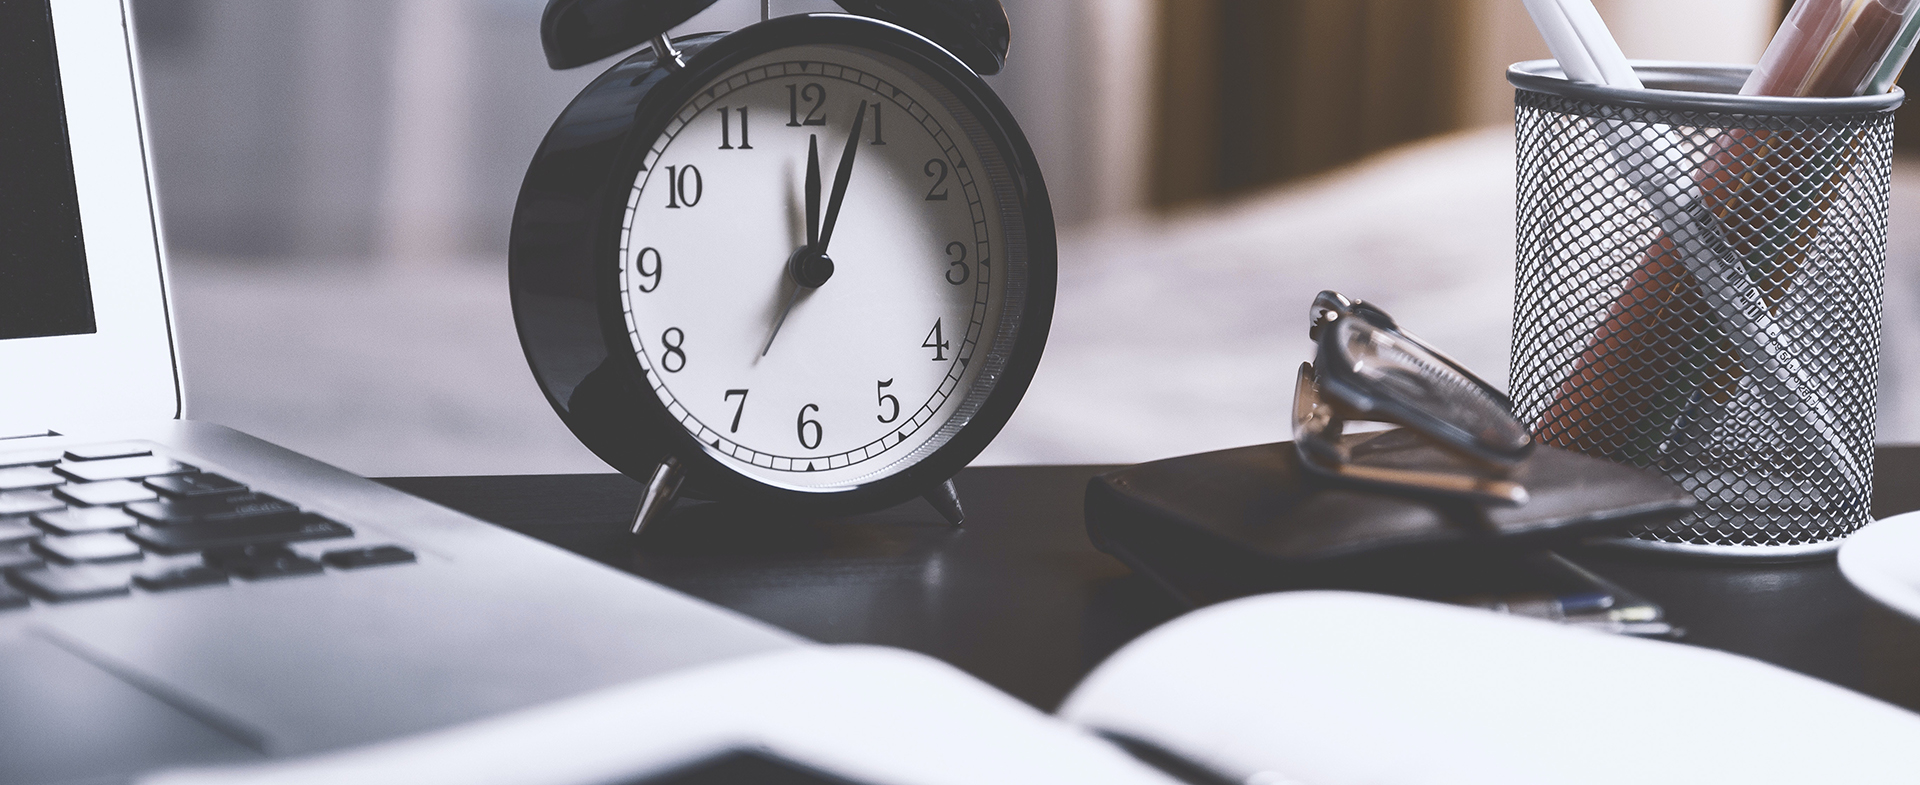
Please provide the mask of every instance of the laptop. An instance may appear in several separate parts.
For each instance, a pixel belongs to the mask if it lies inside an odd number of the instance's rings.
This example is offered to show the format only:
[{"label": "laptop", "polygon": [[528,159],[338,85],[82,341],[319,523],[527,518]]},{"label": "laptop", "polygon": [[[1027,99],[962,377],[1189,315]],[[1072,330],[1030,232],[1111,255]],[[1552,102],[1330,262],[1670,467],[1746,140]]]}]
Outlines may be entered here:
[{"label": "laptop", "polygon": [[791,634],[216,425],[183,420],[164,265],[142,135],[136,65],[124,2],[0,0],[0,577],[0,783],[118,782],[171,766],[268,759],[347,747],[447,726],[698,664],[804,645]]}]

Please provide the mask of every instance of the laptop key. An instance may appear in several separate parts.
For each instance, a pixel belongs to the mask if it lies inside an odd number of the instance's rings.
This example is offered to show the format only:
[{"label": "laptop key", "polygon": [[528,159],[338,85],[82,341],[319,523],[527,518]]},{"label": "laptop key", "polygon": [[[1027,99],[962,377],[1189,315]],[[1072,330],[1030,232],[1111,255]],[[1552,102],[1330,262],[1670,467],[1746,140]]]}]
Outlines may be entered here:
[{"label": "laptop key", "polygon": [[36,514],[34,518],[41,524],[61,534],[71,535],[120,530],[133,527],[139,521],[120,509],[112,507],[81,507]]},{"label": "laptop key", "polygon": [[352,536],[352,530],[343,524],[309,513],[284,513],[258,517],[190,522],[164,527],[144,525],[135,528],[130,535],[134,540],[157,552],[170,555],[195,552],[218,548],[337,538]]},{"label": "laptop key", "polygon": [[189,498],[216,495],[232,495],[247,492],[247,486],[224,476],[210,473],[173,475],[151,478],[143,482],[146,486],[169,498]]},{"label": "laptop key", "polygon": [[46,491],[33,490],[31,491],[0,491],[0,516],[17,515],[64,509],[67,505]]},{"label": "laptop key", "polygon": [[30,524],[26,518],[14,518],[0,519],[0,545],[17,543],[36,539],[42,535],[42,531]]},{"label": "laptop key", "polygon": [[126,480],[113,480],[91,483],[70,484],[56,490],[58,494],[77,503],[92,506],[108,505],[151,500],[158,498],[156,492],[138,483]]},{"label": "laptop key", "polygon": [[129,590],[129,574],[123,569],[95,567],[51,568],[16,572],[12,574],[13,583],[20,588],[53,602],[64,602],[127,594]]},{"label": "laptop key", "polygon": [[50,488],[65,484],[66,479],[45,468],[28,466],[0,469],[0,491],[39,489]]},{"label": "laptop key", "polygon": [[55,469],[65,475],[84,482],[93,482],[120,479],[133,479],[195,471],[193,467],[160,457],[146,456],[75,462],[69,461],[58,464]]},{"label": "laptop key", "polygon": [[227,571],[249,580],[258,580],[319,573],[323,571],[321,563],[301,556],[283,545],[275,544],[209,550],[203,556],[203,560],[208,566]]},{"label": "laptop key", "polygon": [[76,563],[139,560],[143,555],[140,547],[121,534],[102,533],[59,537],[45,537],[37,543],[41,551],[65,562]]},{"label": "laptop key", "polygon": [[218,569],[227,570],[233,565],[243,562],[279,558],[293,558],[299,555],[282,543],[219,547],[206,550],[202,555],[202,560],[205,565]]},{"label": "laptop key", "polygon": [[327,564],[340,569],[355,569],[389,564],[410,563],[416,561],[416,555],[407,549],[396,546],[389,545],[373,547],[335,550],[327,552],[321,558]]},{"label": "laptop key", "polygon": [[263,494],[245,493],[226,497],[195,497],[135,503],[125,506],[128,512],[154,525],[175,525],[192,521],[228,519],[294,512],[298,509],[291,503]]},{"label": "laptop key", "polygon": [[27,595],[5,583],[0,581],[0,610],[25,607],[29,604]]},{"label": "laptop key", "polygon": [[252,560],[232,563],[229,568],[237,575],[248,580],[262,580],[315,574],[323,572],[322,564],[318,561],[296,555]]},{"label": "laptop key", "polygon": [[0,452],[0,468],[8,468],[20,466],[49,466],[58,462],[62,457],[62,451],[54,449],[45,450],[25,450],[5,452]]},{"label": "laptop key", "polygon": [[26,545],[15,545],[11,546],[0,546],[0,572],[25,569],[35,569],[45,566],[45,560]]},{"label": "laptop key", "polygon": [[77,461],[92,461],[108,459],[151,455],[151,448],[140,444],[131,442],[120,442],[80,446],[67,449],[65,453],[66,458]]},{"label": "laptop key", "polygon": [[191,565],[135,575],[133,579],[134,583],[147,591],[158,592],[195,587],[229,583],[229,578],[226,572],[212,567],[201,565]]}]

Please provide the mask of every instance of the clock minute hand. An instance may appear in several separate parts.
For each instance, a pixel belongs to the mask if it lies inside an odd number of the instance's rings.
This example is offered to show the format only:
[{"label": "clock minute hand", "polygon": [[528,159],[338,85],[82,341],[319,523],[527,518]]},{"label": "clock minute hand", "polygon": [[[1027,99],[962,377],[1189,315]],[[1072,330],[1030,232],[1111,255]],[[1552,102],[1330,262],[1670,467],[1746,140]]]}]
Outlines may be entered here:
[{"label": "clock minute hand", "polygon": [[844,197],[857,151],[866,112],[869,105],[867,101],[862,101],[859,106],[854,123],[839,163],[828,204],[824,224],[821,229],[819,240],[814,246],[818,252],[824,253],[831,238]]}]

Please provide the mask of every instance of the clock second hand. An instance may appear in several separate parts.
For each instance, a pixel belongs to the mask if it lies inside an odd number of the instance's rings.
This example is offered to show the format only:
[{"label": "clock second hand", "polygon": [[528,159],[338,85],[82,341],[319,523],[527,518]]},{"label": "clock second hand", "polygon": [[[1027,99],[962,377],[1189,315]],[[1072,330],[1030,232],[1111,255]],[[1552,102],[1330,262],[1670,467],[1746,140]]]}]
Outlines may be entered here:
[{"label": "clock second hand", "polygon": [[[795,256],[815,246],[819,240],[819,216],[821,181],[816,135],[809,135],[808,165],[805,182],[805,197],[807,244],[796,252]],[[765,357],[804,288],[792,273],[793,261],[791,257],[786,267],[787,278],[793,285],[793,290],[787,302],[781,311],[763,347],[761,357]]]},{"label": "clock second hand", "polygon": [[804,288],[796,284],[793,292],[786,304],[781,311],[779,316],[771,331],[760,356],[765,357],[770,349],[771,345],[784,323]]},{"label": "clock second hand", "polygon": [[789,260],[787,272],[795,287],[763,346],[762,357],[766,356],[803,290],[818,288],[830,278],[834,268],[826,250],[842,204],[857,151],[868,103],[862,100],[838,166],[823,227],[818,214],[820,187],[817,136],[810,135],[806,194],[808,245],[797,251]]}]

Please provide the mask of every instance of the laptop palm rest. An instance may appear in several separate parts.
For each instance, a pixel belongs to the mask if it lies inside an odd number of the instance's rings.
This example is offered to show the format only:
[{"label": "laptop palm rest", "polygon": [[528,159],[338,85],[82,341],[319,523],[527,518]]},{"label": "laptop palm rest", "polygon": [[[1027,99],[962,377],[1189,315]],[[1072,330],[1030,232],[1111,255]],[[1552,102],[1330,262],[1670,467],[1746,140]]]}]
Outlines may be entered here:
[{"label": "laptop palm rest", "polygon": [[27,635],[0,644],[0,720],[0,783],[48,781],[122,781],[130,775],[165,764],[251,760],[265,757],[261,752],[39,637]]}]

